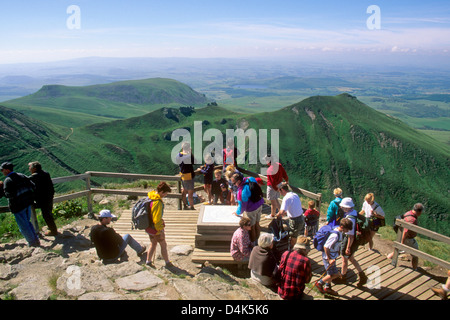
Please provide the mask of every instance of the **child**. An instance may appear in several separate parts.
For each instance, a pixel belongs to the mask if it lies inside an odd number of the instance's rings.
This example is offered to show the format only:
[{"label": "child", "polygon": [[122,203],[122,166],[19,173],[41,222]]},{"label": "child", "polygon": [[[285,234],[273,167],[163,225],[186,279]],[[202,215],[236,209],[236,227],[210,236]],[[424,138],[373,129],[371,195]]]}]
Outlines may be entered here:
[{"label": "child", "polygon": [[222,192],[221,193],[221,203],[225,205],[230,205],[231,203],[231,193],[229,189],[228,190],[228,185],[225,183],[221,183],[220,187]]},{"label": "child", "polygon": [[332,295],[337,295],[337,292],[331,289],[331,282],[340,276],[340,274],[336,266],[336,260],[339,255],[341,247],[341,243],[343,238],[343,233],[345,233],[352,229],[353,225],[352,221],[347,218],[343,218],[340,222],[339,226],[332,231],[338,231],[330,234],[324,246],[324,251],[322,254],[323,263],[326,270],[326,276],[318,281],[315,285],[321,293],[324,293]]},{"label": "child", "polygon": [[204,189],[205,191],[208,195],[209,204],[212,204],[212,191],[211,193],[213,178],[214,166],[214,162],[211,156],[206,154],[205,159],[205,164],[200,168],[200,172],[205,175],[204,176]]},{"label": "child", "polygon": [[313,238],[316,233],[318,230],[318,223],[320,215],[320,213],[316,210],[315,209],[315,201],[312,200],[308,202],[308,210],[306,210],[304,214],[306,227],[304,236]]},{"label": "child", "polygon": [[213,199],[213,203],[215,206],[220,198],[221,203],[224,203],[224,199],[222,197],[222,192],[221,185],[224,184],[227,186],[227,182],[226,181],[222,176],[222,170],[218,169],[217,168],[214,172],[215,179],[212,182],[211,188],[211,192]]}]

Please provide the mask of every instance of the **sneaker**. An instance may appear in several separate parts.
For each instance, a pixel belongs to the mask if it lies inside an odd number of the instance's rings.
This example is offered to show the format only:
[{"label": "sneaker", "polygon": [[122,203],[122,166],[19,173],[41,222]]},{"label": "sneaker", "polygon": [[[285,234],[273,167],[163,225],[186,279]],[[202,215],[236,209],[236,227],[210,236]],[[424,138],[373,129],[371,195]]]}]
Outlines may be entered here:
[{"label": "sneaker", "polygon": [[58,234],[57,230],[56,232],[54,231],[48,231],[46,232],[45,232],[44,236],[57,236]]},{"label": "sneaker", "polygon": [[368,277],[364,274],[366,273],[362,272],[360,273],[359,274],[359,281],[357,285],[359,287],[360,287],[366,284],[368,279]]},{"label": "sneaker", "polygon": [[317,281],[314,286],[323,294],[325,293],[325,291],[322,284],[321,283]]},{"label": "sneaker", "polygon": [[153,262],[149,261],[146,261],[146,265],[154,269],[156,269],[155,264],[154,266]]},{"label": "sneaker", "polygon": [[333,280],[334,283],[339,284],[346,284],[347,282],[347,278],[345,273],[344,275],[342,275],[339,277]]},{"label": "sneaker", "polygon": [[275,219],[275,216],[273,216],[270,214],[269,214],[264,218],[269,219]]},{"label": "sneaker", "polygon": [[332,295],[334,296],[338,296],[338,293],[332,289],[330,288],[332,287],[326,286],[325,285],[324,292],[326,294]]}]

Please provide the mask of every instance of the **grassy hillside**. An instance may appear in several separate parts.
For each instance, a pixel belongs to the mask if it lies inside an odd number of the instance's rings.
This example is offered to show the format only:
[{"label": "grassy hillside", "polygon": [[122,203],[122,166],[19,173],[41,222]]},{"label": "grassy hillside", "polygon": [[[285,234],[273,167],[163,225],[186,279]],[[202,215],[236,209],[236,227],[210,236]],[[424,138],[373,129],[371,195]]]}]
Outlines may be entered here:
[{"label": "grassy hillside", "polygon": [[157,78],[153,79],[117,82],[108,84],[78,87],[73,87],[57,85],[45,85],[37,92],[22,98],[8,101],[3,103],[4,106],[18,110],[33,118],[52,123],[72,128],[78,127],[100,122],[108,122],[115,119],[122,119],[142,115],[165,106],[203,106],[208,102],[205,96],[195,91],[188,86],[177,81],[169,79]]},{"label": "grassy hillside", "polygon": [[[67,136],[47,133],[50,137],[42,143],[47,153],[25,155],[19,159],[24,163],[31,161],[31,157],[39,156],[45,167],[50,167],[53,171],[57,159],[62,166],[51,174],[56,177],[62,170],[75,172],[100,171],[162,174],[177,174],[178,168],[171,160],[171,152],[178,142],[171,141],[171,134],[175,129],[184,128],[190,130],[193,139],[194,121],[203,121],[203,133],[208,129],[218,129],[225,134],[225,129],[235,129],[244,125],[254,129],[280,129],[280,158],[288,173],[292,184],[314,192],[321,192],[326,203],[332,199],[331,189],[341,187],[344,191],[344,195],[353,197],[358,209],[362,206],[364,194],[374,191],[376,199],[388,214],[388,223],[397,215],[409,210],[416,201],[426,205],[426,213],[420,219],[421,225],[441,233],[449,235],[448,195],[450,176],[450,152],[449,147],[411,128],[399,121],[374,110],[346,93],[338,96],[315,96],[277,111],[255,114],[238,114],[214,105],[204,108],[162,108],[142,116],[76,128],[66,141]],[[262,165],[244,165],[247,169],[258,172]],[[1,156],[6,159],[11,153],[4,149]],[[202,142],[204,147],[210,142]],[[200,141],[191,141],[195,145]]]}]

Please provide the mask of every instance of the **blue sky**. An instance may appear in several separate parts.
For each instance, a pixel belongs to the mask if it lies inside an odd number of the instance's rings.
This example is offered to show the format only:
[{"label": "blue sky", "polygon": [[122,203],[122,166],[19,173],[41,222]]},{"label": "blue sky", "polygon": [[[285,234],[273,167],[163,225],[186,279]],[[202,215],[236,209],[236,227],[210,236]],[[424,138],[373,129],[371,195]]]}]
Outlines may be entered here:
[{"label": "blue sky", "polygon": [[[182,57],[205,58],[215,57],[246,58],[252,57],[261,58],[306,58],[320,55],[351,56],[363,55],[445,57],[450,56],[450,6],[448,1],[402,1],[357,0],[349,1],[321,0],[317,1],[286,0],[270,1],[258,0],[223,1],[185,0],[150,1],[144,0],[110,1],[98,0],[36,0],[2,1],[0,7],[0,63],[31,62],[41,62],[93,56],[116,57]],[[68,29],[67,21],[72,15],[67,13],[67,9],[71,4],[80,8],[80,29]],[[373,4],[380,8],[380,29],[369,30],[367,20],[373,15],[366,10]]]}]

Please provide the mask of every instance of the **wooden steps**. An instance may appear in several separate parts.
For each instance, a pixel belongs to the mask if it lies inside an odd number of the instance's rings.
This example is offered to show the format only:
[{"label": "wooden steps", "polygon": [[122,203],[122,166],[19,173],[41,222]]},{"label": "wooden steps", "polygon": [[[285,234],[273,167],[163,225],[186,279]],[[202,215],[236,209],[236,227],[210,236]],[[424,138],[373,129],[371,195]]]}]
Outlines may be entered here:
[{"label": "wooden steps", "polygon": [[[168,246],[183,245],[190,245],[194,246],[197,222],[199,211],[197,210],[164,210],[163,218],[165,222],[165,233]],[[148,234],[143,230],[132,230],[131,217],[131,209],[122,211],[120,218],[111,225],[119,234],[123,235],[127,233],[133,236],[133,238],[143,244],[149,246],[150,242]]]},{"label": "wooden steps", "polygon": [[[369,251],[362,246],[355,254],[356,259],[369,278],[368,283],[362,287],[357,287],[358,276],[353,265],[349,263],[347,276],[348,284],[333,284],[332,288],[340,295],[331,299],[346,300],[440,300],[430,289],[439,286],[438,282],[429,276],[405,267],[394,267],[389,259],[375,251]],[[209,233],[204,228],[202,236],[208,238],[208,245],[196,247],[196,238],[199,234],[197,227],[199,211],[164,210],[166,240],[169,246],[185,244],[193,246],[192,262],[202,264],[207,261],[214,265],[235,265],[240,270],[247,269],[247,262],[235,262],[229,253],[229,243],[231,237],[224,239],[224,234],[229,234],[230,230],[222,232]],[[139,242],[148,246],[150,243],[148,235],[142,230],[131,230],[131,209],[123,211],[118,221],[114,222],[111,226],[121,235],[129,233]],[[313,276],[311,282],[312,287],[325,271],[322,260],[322,253],[312,248],[308,255],[311,262]],[[267,232],[271,220],[265,219],[266,211],[260,221],[262,232]],[[342,259],[340,256],[336,261],[339,271],[342,264]],[[374,277],[378,271],[379,276],[378,280]],[[309,291],[308,287],[305,292]]]}]

